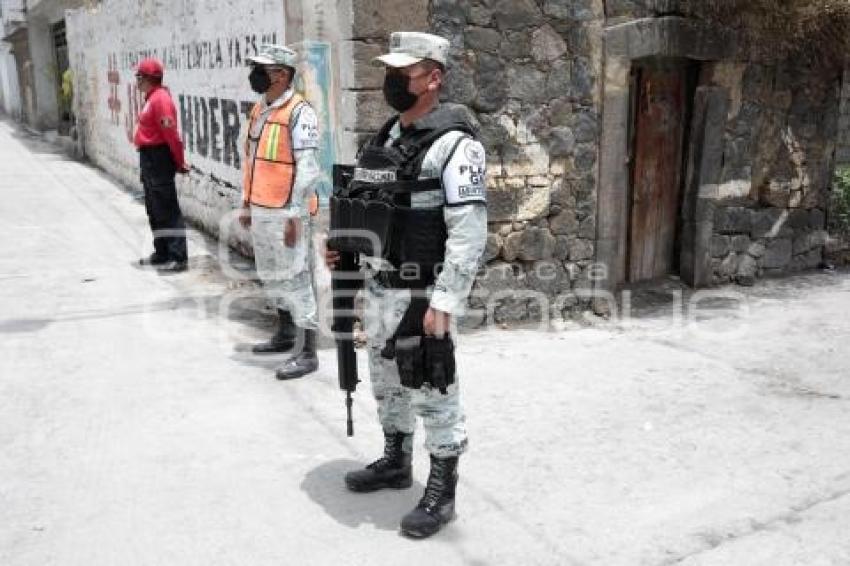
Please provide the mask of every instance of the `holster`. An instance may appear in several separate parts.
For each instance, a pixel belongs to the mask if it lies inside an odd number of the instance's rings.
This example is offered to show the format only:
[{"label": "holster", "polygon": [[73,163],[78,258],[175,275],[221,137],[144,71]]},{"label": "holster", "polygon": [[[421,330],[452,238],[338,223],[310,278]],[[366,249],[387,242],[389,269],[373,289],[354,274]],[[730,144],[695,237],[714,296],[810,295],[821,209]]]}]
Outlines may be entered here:
[{"label": "holster", "polygon": [[426,381],[425,362],[423,354],[423,342],[422,337],[416,336],[412,337],[398,338],[394,344],[394,354],[399,373],[401,385],[407,388],[414,389],[420,389]]},{"label": "holster", "polygon": [[454,344],[450,335],[440,338],[426,335],[423,340],[424,370],[427,382],[440,391],[443,395],[447,395],[447,388],[455,382],[456,365]]},{"label": "holster", "polygon": [[395,348],[394,352],[402,386],[413,389],[420,389],[423,385],[427,384],[437,389],[445,396],[448,392],[448,387],[455,383],[456,366],[453,340],[449,335],[442,338],[428,336],[422,337],[416,336],[412,337],[398,338],[395,342]]}]

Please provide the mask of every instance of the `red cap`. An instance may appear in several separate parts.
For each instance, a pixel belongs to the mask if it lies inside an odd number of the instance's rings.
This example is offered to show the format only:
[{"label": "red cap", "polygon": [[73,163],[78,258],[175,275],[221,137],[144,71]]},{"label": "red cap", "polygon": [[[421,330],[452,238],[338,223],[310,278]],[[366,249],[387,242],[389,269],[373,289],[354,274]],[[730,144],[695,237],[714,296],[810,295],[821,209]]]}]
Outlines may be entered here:
[{"label": "red cap", "polygon": [[152,58],[148,58],[139,62],[139,63],[135,68],[136,74],[141,75],[162,78],[164,74],[163,64],[159,60]]}]

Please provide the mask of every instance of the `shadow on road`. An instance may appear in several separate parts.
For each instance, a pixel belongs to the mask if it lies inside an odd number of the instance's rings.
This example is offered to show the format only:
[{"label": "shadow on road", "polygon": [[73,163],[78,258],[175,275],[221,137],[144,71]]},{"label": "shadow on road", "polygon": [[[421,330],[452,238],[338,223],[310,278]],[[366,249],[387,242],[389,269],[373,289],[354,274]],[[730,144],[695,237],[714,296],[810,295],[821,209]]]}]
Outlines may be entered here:
[{"label": "shadow on road", "polygon": [[28,318],[0,320],[0,333],[20,333],[37,332],[54,323],[74,323],[89,320],[101,320],[111,318],[149,314],[158,312],[182,310],[197,310],[203,308],[210,308],[205,305],[212,300],[204,297],[183,297],[141,304],[134,304],[116,308],[94,309],[82,311],[70,311],[58,314],[52,318]]},{"label": "shadow on road", "polygon": [[51,324],[52,320],[40,318],[33,318],[29,319],[13,319],[0,321],[0,333],[21,333],[36,332],[41,330]]},{"label": "shadow on road", "polygon": [[397,532],[401,518],[415,506],[424,489],[421,483],[415,481],[411,488],[404,490],[385,490],[369,494],[352,493],[345,488],[343,477],[345,473],[362,467],[364,463],[351,460],[335,460],[321,465],[309,472],[301,484],[302,490],[340,524],[352,528],[356,528],[365,525],[373,525],[376,529]]},{"label": "shadow on road", "polygon": [[0,118],[0,122],[9,127],[11,136],[26,147],[28,151],[39,155],[44,158],[49,158],[60,161],[74,161],[74,159],[67,155],[62,148],[46,139],[43,134],[33,131],[28,130],[19,123],[5,116]]},{"label": "shadow on road", "polygon": [[295,352],[291,351],[285,353],[269,354],[254,354],[241,350],[250,346],[250,344],[242,343],[234,345],[234,352],[228,358],[235,362],[245,366],[273,371],[280,366],[292,356]]}]

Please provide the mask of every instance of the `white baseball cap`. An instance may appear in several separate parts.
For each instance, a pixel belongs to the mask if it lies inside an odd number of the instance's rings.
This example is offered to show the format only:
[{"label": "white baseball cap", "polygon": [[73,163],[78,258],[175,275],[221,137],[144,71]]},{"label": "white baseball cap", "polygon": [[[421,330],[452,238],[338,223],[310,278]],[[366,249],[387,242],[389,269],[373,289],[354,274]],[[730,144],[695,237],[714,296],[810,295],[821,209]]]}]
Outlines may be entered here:
[{"label": "white baseball cap", "polygon": [[390,35],[389,47],[390,53],[382,55],[373,59],[372,64],[376,66],[382,65],[397,68],[403,68],[420,62],[428,58],[443,65],[447,65],[450,42],[446,39],[432,34],[417,32],[395,32]]}]

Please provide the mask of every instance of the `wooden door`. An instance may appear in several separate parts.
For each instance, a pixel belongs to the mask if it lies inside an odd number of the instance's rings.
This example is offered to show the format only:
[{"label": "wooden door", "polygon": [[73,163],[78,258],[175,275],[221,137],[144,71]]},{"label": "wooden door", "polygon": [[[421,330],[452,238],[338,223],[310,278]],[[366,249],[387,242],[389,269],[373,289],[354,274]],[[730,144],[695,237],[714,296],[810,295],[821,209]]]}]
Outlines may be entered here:
[{"label": "wooden door", "polygon": [[635,90],[633,101],[633,151],[628,265],[629,281],[634,282],[658,278],[674,272],[678,268],[675,259],[677,230],[681,193],[684,138],[686,116],[687,66],[674,62],[659,62],[639,66],[632,83]]}]

